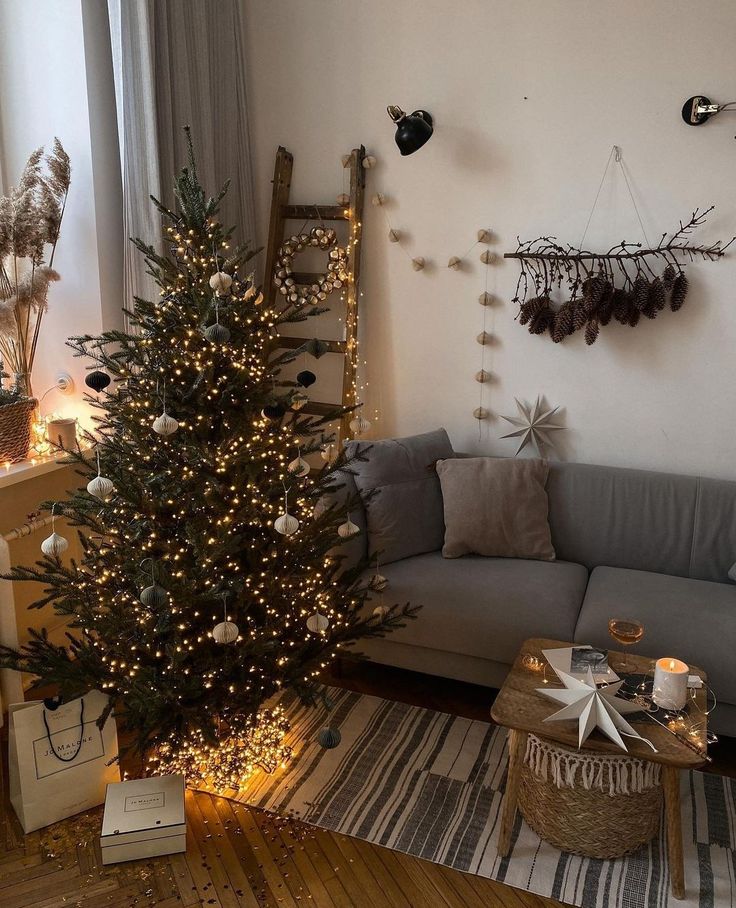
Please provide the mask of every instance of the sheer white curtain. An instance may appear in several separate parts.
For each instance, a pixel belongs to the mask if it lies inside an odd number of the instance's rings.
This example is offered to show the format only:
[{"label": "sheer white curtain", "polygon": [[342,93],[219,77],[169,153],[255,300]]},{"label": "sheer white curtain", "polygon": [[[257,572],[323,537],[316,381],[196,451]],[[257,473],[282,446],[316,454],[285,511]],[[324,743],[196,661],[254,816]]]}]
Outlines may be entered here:
[{"label": "sheer white curtain", "polygon": [[[234,240],[255,245],[255,219],[246,91],[244,17],[240,0],[108,0],[115,74],[126,236],[139,237],[156,246],[161,234],[160,221],[149,201],[150,194],[173,206],[173,176],[186,161],[185,125],[191,126],[200,177],[208,193],[215,193],[228,178],[232,182],[222,210],[223,223],[238,225]],[[125,301],[130,307],[134,295],[150,299],[157,292],[140,256],[131,245],[125,252]]]}]

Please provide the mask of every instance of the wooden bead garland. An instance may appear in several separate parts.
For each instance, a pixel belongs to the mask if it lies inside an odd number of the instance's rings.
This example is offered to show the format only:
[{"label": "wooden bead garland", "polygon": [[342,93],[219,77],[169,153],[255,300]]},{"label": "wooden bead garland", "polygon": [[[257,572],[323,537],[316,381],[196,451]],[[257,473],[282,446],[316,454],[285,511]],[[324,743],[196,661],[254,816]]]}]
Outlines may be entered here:
[{"label": "wooden bead garland", "polygon": [[[332,228],[314,227],[309,232],[291,236],[279,249],[275,266],[273,280],[281,295],[285,297],[288,303],[299,309],[307,304],[316,305],[326,299],[327,295],[342,287],[347,280],[348,252],[337,244],[337,234]],[[294,257],[309,247],[318,248],[329,252],[329,260],[326,273],[309,286],[301,286],[296,283],[292,266]]]}]

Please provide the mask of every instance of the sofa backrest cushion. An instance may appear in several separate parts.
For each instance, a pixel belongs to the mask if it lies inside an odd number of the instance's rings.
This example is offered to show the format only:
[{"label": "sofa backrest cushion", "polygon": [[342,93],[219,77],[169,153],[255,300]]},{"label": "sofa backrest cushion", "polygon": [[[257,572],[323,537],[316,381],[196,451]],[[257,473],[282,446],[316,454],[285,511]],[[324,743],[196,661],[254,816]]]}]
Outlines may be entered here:
[{"label": "sofa backrest cushion", "polygon": [[454,453],[445,429],[438,429],[432,432],[405,438],[363,442],[353,441],[347,445],[348,458],[352,457],[356,448],[365,452],[366,461],[352,460],[350,467],[365,506],[368,532],[368,545],[370,553],[381,552],[380,561],[385,564],[415,555],[438,550],[442,547],[444,538],[443,504],[440,484],[435,467],[436,461],[453,457]]},{"label": "sofa backrest cushion", "polygon": [[698,484],[698,491],[690,576],[697,579],[710,580],[721,582],[736,582],[736,570],[731,573],[732,568],[736,568],[736,482],[731,481],[700,478]]},{"label": "sofa backrest cushion", "polygon": [[[702,576],[703,572],[692,574],[691,569],[699,485],[702,481],[697,477],[573,463],[551,463],[547,487],[552,540],[558,559],[583,564],[590,569],[602,565],[684,576]],[[727,582],[727,570],[736,557],[733,549],[729,559],[723,554],[726,564],[719,579]],[[708,561],[704,551],[702,561]]]}]

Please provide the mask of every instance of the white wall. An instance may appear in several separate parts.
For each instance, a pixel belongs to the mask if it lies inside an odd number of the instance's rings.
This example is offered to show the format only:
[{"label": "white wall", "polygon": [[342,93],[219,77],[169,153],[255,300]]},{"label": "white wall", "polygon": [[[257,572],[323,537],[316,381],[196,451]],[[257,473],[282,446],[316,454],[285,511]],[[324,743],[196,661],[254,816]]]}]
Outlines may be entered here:
[{"label": "white wall", "polygon": [[[82,0],[1,0],[0,15],[0,179],[5,190],[17,182],[30,152],[41,144],[48,147],[58,135],[72,160],[72,184],[54,264],[62,279],[50,288],[48,312],[44,319],[34,371],[34,391],[39,395],[53,384],[58,370],[70,371],[76,382],[75,394],[68,398],[53,391],[44,402],[43,411],[57,410],[66,415],[88,416],[82,397],[86,362],[74,358],[64,341],[71,335],[96,332],[122,323],[114,297],[120,290],[120,281],[114,279],[120,272],[121,210],[113,197],[120,187],[116,135],[109,136],[110,122],[114,130],[114,107],[109,123],[101,100],[112,91],[97,59],[89,71],[89,90],[94,93],[92,113],[88,99]],[[104,30],[95,38],[88,30],[87,40],[104,45]],[[103,154],[106,138],[114,154]],[[107,5],[99,2],[98,7],[104,12]]]},{"label": "white wall", "polygon": [[[656,240],[697,206],[718,205],[702,236],[709,240],[736,234],[736,114],[725,113],[700,129],[687,128],[679,118],[682,101],[700,91],[723,103],[735,96],[736,9],[732,0],[584,2],[580,0],[308,0],[245,0],[248,25],[249,73],[260,237],[266,238],[273,158],[279,142],[295,153],[293,201],[331,201],[343,188],[340,155],[363,141],[380,163],[368,176],[368,195],[379,189],[392,197],[391,220],[410,235],[409,251],[437,262],[437,271],[414,273],[399,249],[388,243],[380,211],[366,210],[363,270],[363,348],[371,378],[368,406],[381,408],[380,434],[407,434],[445,424],[457,449],[512,454],[513,442],[499,440],[506,424],[497,419],[483,425],[481,441],[471,412],[477,403],[479,348],[474,339],[481,327],[482,266],[475,257],[469,271],[453,274],[444,267],[450,255],[464,253],[481,225],[494,228],[499,252],[512,250],[516,239],[548,234],[578,242],[612,144],[622,146],[647,234]],[[499,297],[493,365],[499,379],[490,387],[489,405],[495,413],[514,413],[514,396],[532,399],[539,393],[565,408],[567,459],[736,478],[734,350],[736,346],[736,249],[729,260],[690,265],[691,295],[682,311],[636,327],[609,326],[590,350],[578,336],[559,346],[529,334],[514,321],[515,262],[501,263],[490,280]],[[587,243],[604,245],[641,236],[622,182],[618,175],[603,191]],[[428,109],[436,118],[436,136],[415,156],[400,158],[385,109],[388,103]]]}]

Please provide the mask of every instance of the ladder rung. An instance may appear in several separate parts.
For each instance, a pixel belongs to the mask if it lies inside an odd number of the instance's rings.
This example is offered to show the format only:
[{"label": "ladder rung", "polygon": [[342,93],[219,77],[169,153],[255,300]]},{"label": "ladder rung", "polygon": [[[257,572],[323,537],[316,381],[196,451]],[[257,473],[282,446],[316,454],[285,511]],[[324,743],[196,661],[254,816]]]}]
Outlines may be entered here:
[{"label": "ladder rung", "polygon": [[301,414],[320,416],[326,416],[342,409],[343,405],[339,403],[329,403],[313,401],[309,401],[299,412]]},{"label": "ladder rung", "polygon": [[322,220],[348,220],[348,206],[328,205],[329,206],[309,205],[284,205],[281,210],[282,217],[285,219],[319,221]]},{"label": "ladder rung", "polygon": [[[307,338],[284,336],[280,336],[274,339],[274,345],[276,348],[289,349],[298,349],[311,340],[311,338]],[[345,353],[346,349],[346,345],[345,341],[329,340],[320,341],[328,347],[327,352],[334,353]]]}]

